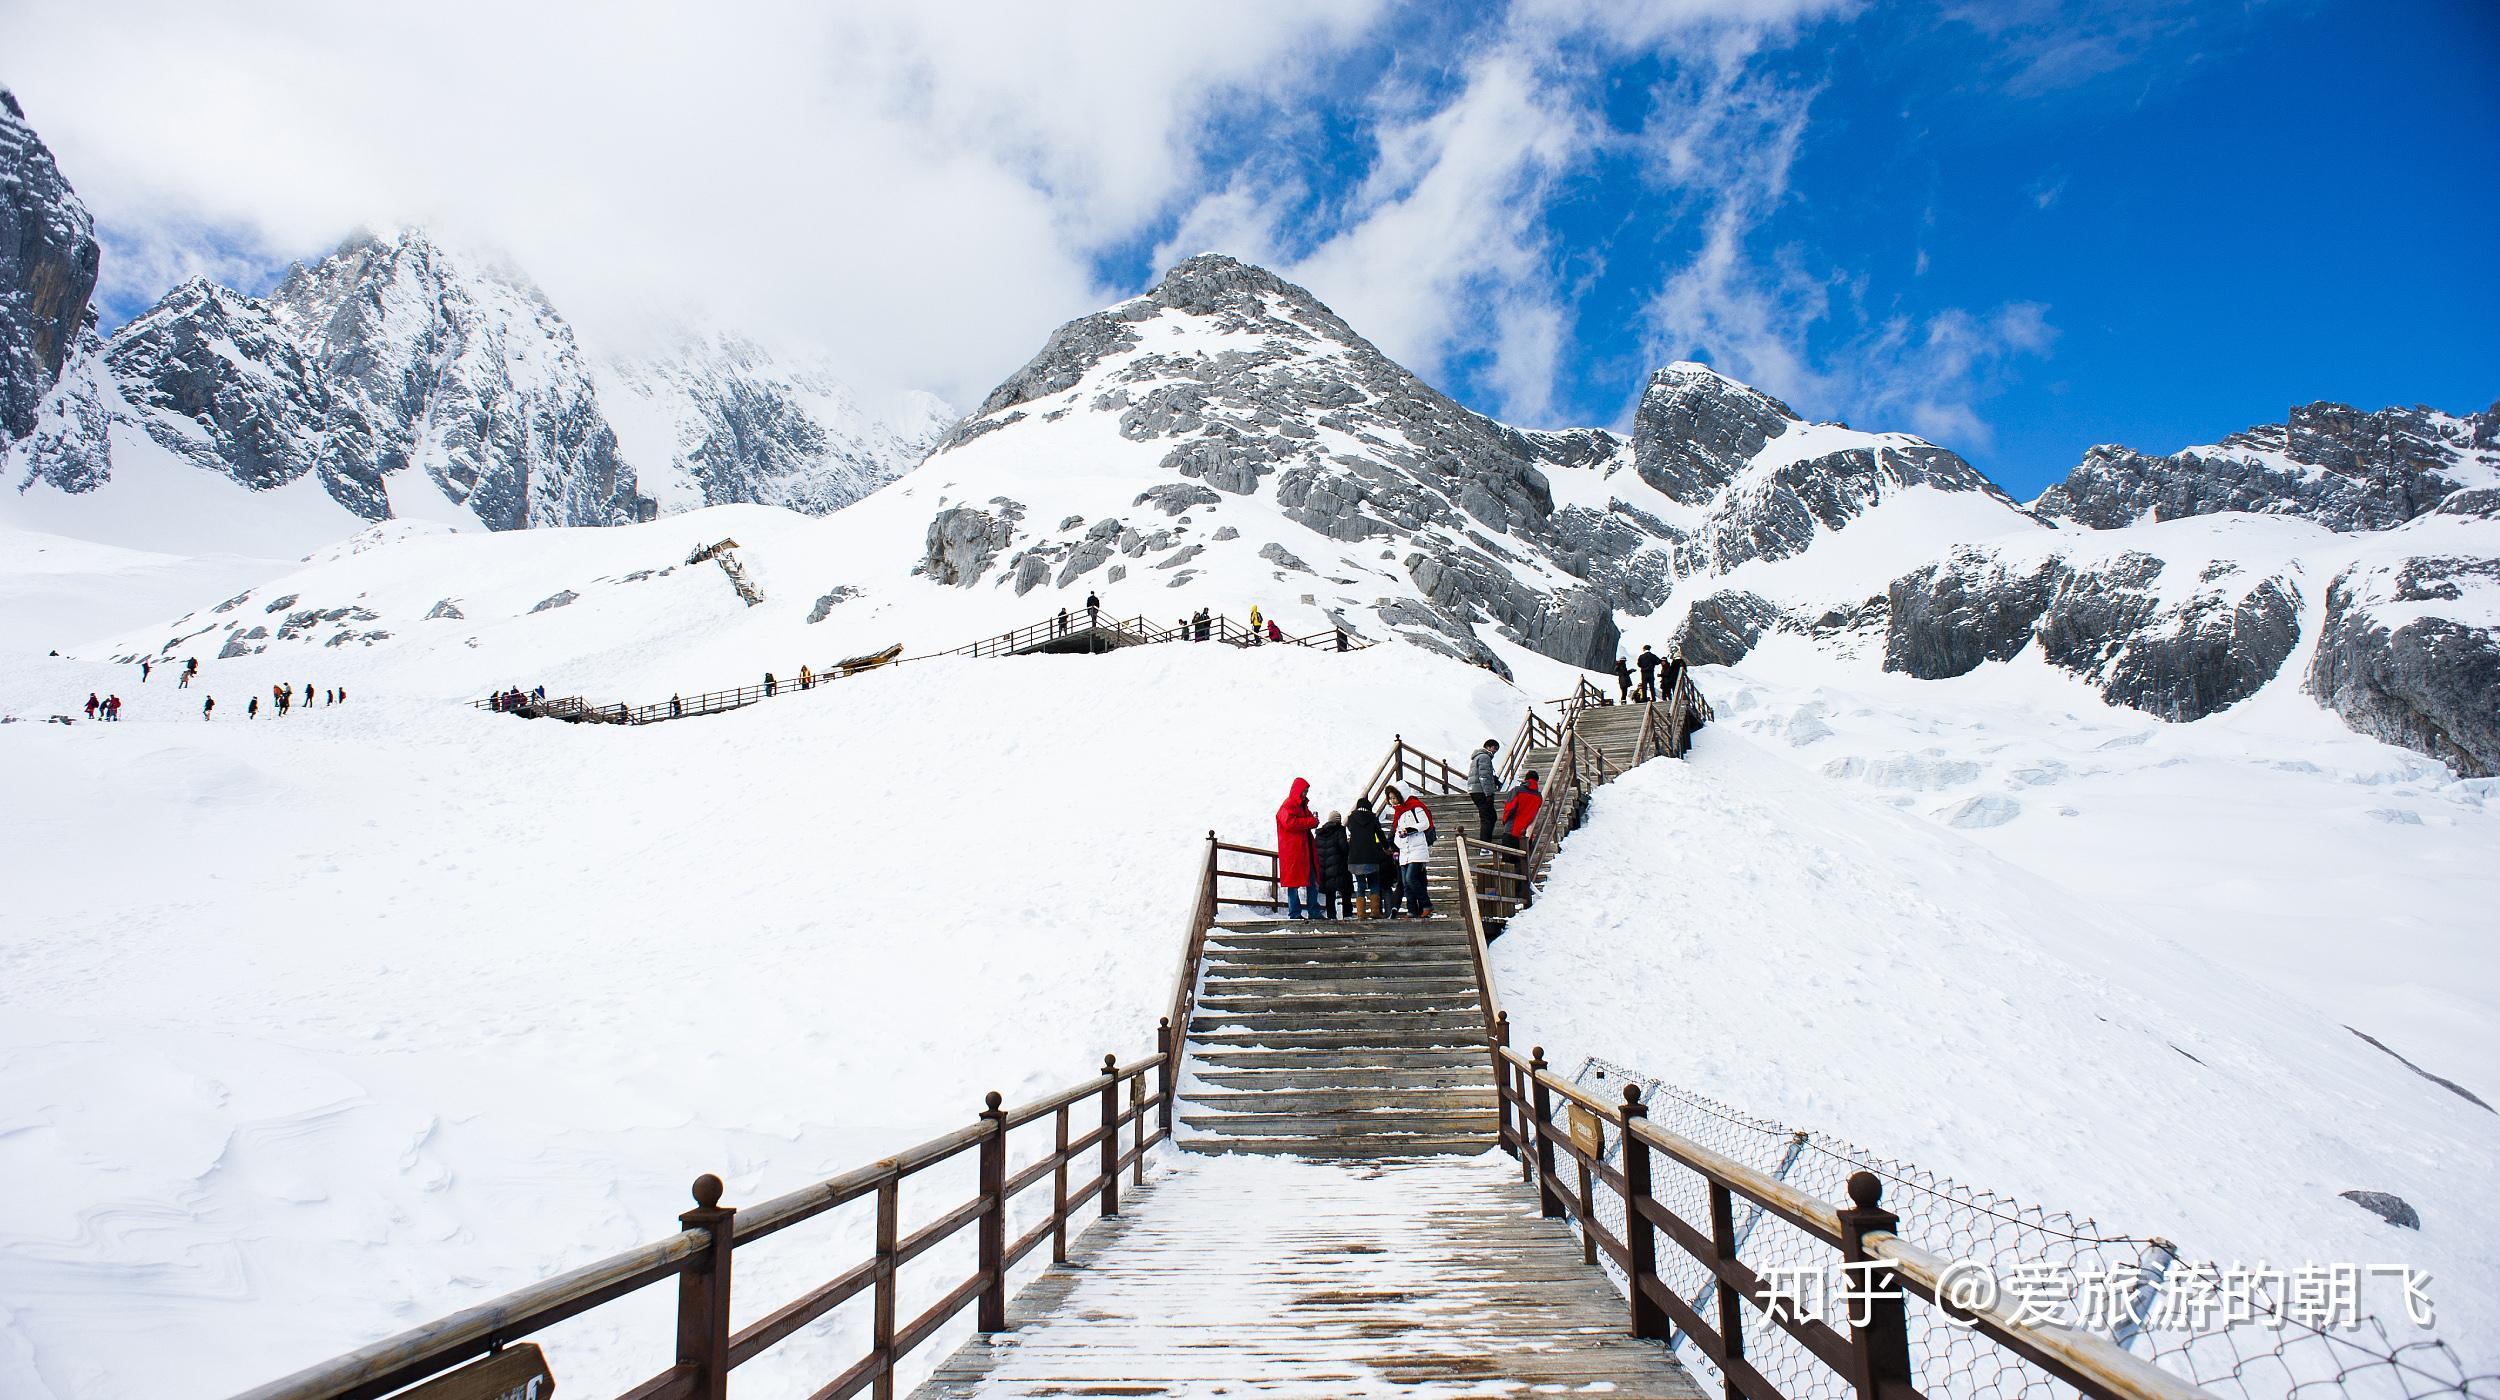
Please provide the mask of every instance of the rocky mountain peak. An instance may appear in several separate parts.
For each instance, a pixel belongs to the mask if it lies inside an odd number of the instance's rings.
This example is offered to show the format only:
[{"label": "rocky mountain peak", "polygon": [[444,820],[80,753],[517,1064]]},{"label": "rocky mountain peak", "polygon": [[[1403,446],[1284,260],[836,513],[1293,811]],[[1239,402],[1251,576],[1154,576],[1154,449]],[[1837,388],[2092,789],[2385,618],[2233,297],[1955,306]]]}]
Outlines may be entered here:
[{"label": "rocky mountain peak", "polygon": [[2114,443],[2092,447],[2077,468],[2033,503],[2041,515],[2096,529],[2227,512],[2295,516],[2344,532],[2387,530],[2434,510],[2457,491],[2500,485],[2500,405],[2463,417],[2424,406],[2366,411],[2341,403],[2319,402],[2291,409],[2283,422],[2254,425],[2212,444],[2154,457]]},{"label": "rocky mountain peak", "polygon": [[1696,362],[1682,361],[1657,369],[1650,378],[1636,410],[1632,439],[1635,469],[1644,481],[1678,502],[1700,505],[1735,478],[1769,443],[1803,420],[1785,403]]},{"label": "rocky mountain peak", "polygon": [[12,93],[0,88],[0,442],[32,432],[41,402],[58,382],[88,318],[88,304],[97,282],[102,257],[90,214],[61,173],[50,151],[26,121],[24,110]]}]

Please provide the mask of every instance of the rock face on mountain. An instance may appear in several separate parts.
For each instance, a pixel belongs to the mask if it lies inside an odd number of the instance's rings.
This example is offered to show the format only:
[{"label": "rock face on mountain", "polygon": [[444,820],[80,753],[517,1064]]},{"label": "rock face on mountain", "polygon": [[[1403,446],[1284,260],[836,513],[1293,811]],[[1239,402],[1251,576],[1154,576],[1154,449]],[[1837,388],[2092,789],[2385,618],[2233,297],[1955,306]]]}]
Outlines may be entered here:
[{"label": "rock face on mountain", "polygon": [[[1058,425],[1081,414],[1085,433],[1126,444],[1145,475],[1168,475],[1126,506],[1157,505],[1173,487],[1213,493],[1196,511],[1214,515],[1228,497],[1254,501],[1339,551],[1341,565],[1264,566],[1282,582],[1309,572],[1314,586],[1360,587],[1354,568],[1395,584],[1394,595],[1341,594],[1326,610],[1340,621],[1357,605],[1418,642],[1498,666],[1472,629],[1486,621],[1522,645],[1580,665],[1610,661],[1618,641],[1611,599],[1585,584],[1594,532],[1559,530],[1547,470],[1583,470],[1622,451],[1609,433],[1526,433],[1463,408],[1390,360],[1304,289],[1234,259],[1209,254],[1178,265],[1148,294],[1062,326],[1029,363],[1002,382],[932,455],[932,467],[975,465],[1074,437]],[[1198,551],[1157,561],[1179,584],[1211,567],[1205,551],[1230,541],[1192,538],[1188,514],[1161,525],[1089,510],[1050,530],[1017,530],[997,578],[1024,592],[1043,583],[1069,588],[1115,558]],[[932,522],[927,574],[961,581],[990,531],[952,506]],[[1316,555],[1317,543],[1246,541],[1243,554],[1277,543],[1296,561]],[[1395,572],[1373,566],[1382,555],[1399,563]]]},{"label": "rock face on mountain", "polygon": [[2292,409],[2284,423],[2259,425],[2225,437],[2220,444],[2152,457],[2113,445],[2092,447],[2076,470],[2033,502],[2041,515],[2098,529],[2228,511],[2299,516],[2343,532],[2390,529],[2434,508],[2450,493],[2491,479],[2500,469],[2500,404],[2463,418],[2421,406],[2365,412],[2344,404],[2320,402]]},{"label": "rock face on mountain", "polygon": [[318,262],[293,267],[268,300],[275,321],[291,334],[324,378],[330,421],[369,437],[372,469],[381,477],[418,470],[447,498],[492,528],[610,524],[636,518],[634,474],[622,459],[571,331],[530,281],[511,268],[454,256],[415,230],[390,237],[360,237]]},{"label": "rock face on mountain", "polygon": [[331,380],[265,303],[196,279],[179,287],[112,338],[104,353],[125,402],[138,411],[139,423],[160,446],[200,468],[229,474],[245,486],[264,491],[314,473],[332,497],[367,521],[388,518],[390,508],[369,420],[358,405],[333,392]]},{"label": "rock face on mountain", "polygon": [[2357,565],[2334,579],[2327,592],[2323,634],[2305,676],[2306,690],[2360,731],[2437,757],[2466,777],[2500,776],[2500,557],[2421,556],[2388,563]]},{"label": "rock face on mountain", "polygon": [[88,318],[88,303],[98,279],[101,258],[90,215],[59,171],[50,152],[28,124],[15,95],[0,88],[0,442],[33,432],[40,403],[58,382]]},{"label": "rock face on mountain", "polygon": [[840,377],[822,363],[786,359],[745,337],[716,332],[683,334],[663,349],[600,366],[599,391],[644,491],[658,500],[663,511],[733,503],[768,503],[816,515],[844,508],[918,464],[955,422],[945,402],[925,393],[907,394],[873,412]]}]

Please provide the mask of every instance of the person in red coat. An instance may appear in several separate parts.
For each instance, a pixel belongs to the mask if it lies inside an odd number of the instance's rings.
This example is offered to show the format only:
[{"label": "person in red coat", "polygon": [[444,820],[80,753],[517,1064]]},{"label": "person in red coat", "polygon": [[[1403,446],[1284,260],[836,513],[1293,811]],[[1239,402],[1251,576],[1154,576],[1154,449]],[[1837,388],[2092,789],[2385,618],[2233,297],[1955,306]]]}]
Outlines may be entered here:
[{"label": "person in red coat", "polygon": [[1319,897],[1316,889],[1312,837],[1319,821],[1306,800],[1310,782],[1298,777],[1292,782],[1287,799],[1277,811],[1276,822],[1279,884],[1284,888],[1288,919],[1315,919],[1319,917]]},{"label": "person in red coat", "polygon": [[1502,829],[1512,844],[1523,853],[1519,859],[1524,875],[1529,832],[1542,804],[1538,775],[1534,770],[1524,773],[1519,787],[1508,800],[1502,812]]}]

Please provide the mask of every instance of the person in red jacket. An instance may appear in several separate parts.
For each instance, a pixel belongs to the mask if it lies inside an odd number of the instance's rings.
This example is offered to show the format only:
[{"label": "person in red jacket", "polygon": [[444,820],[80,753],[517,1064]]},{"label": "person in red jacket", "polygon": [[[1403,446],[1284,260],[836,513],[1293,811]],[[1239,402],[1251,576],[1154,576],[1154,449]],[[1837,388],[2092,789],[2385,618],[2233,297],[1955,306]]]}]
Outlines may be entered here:
[{"label": "person in red jacket", "polygon": [[1306,800],[1310,785],[1307,779],[1297,777],[1291,785],[1288,796],[1276,814],[1278,881],[1284,890],[1289,920],[1318,919],[1319,900],[1315,882],[1312,835],[1319,821]]},{"label": "person in red jacket", "polygon": [[1524,875],[1529,832],[1542,803],[1538,774],[1529,770],[1522,777],[1520,785],[1508,800],[1502,812],[1502,829],[1511,843],[1523,853],[1519,859]]}]

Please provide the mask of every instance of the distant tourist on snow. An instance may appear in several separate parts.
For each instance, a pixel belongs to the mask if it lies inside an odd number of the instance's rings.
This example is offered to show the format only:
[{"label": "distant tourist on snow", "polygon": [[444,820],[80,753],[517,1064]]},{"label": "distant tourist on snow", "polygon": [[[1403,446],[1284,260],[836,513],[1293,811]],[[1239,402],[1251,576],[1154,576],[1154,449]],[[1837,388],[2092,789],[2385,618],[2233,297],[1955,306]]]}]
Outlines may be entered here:
[{"label": "distant tourist on snow", "polygon": [[1687,667],[1679,652],[1670,654],[1663,666],[1659,699],[1663,701],[1671,699],[1681,676]]},{"label": "distant tourist on snow", "polygon": [[799,676],[800,687],[804,691],[812,688],[814,677],[811,667],[803,663]]},{"label": "distant tourist on snow", "polygon": [[1619,654],[1614,663],[1614,669],[1619,688],[1619,700],[1628,703],[1633,682],[1629,665],[1623,655]]},{"label": "distant tourist on snow", "polygon": [[1495,799],[1500,789],[1494,759],[1499,747],[1498,741],[1489,738],[1470,756],[1468,792],[1480,815],[1480,841],[1492,841],[1495,817]]},{"label": "distant tourist on snow", "polygon": [[178,689],[188,689],[193,674],[189,669],[178,673]]},{"label": "distant tourist on snow", "polygon": [[1266,637],[1269,642],[1282,642],[1284,638],[1278,623],[1271,617],[1266,623]]},{"label": "distant tourist on snow", "polygon": [[1201,642],[1209,640],[1212,634],[1213,622],[1210,610],[1203,607],[1195,614],[1195,640]]},{"label": "distant tourist on snow", "polygon": [[764,675],[763,687],[766,697],[774,697],[777,693],[777,683],[774,673],[767,671]]},{"label": "distant tourist on snow", "polygon": [[1319,916],[1317,891],[1313,886],[1314,864],[1311,834],[1319,823],[1308,803],[1309,780],[1297,777],[1290,785],[1288,796],[1276,814],[1278,882],[1285,892],[1288,919],[1315,919]]},{"label": "distant tourist on snow", "polygon": [[143,659],[140,664],[141,668],[143,684],[147,682],[152,668],[152,664],[149,660]]},{"label": "distant tourist on snow", "polygon": [[258,698],[255,694],[247,704],[247,719],[256,719],[259,707]]},{"label": "distant tourist on snow", "polygon": [[1342,815],[1332,811],[1315,831],[1313,836],[1318,895],[1327,918],[1337,919],[1351,916],[1353,895],[1350,870],[1350,846]]},{"label": "distant tourist on snow", "polygon": [[1335,636],[1336,650],[1341,653],[1349,650],[1349,642],[1348,635],[1343,626],[1335,628]]},{"label": "distant tourist on snow", "polygon": [[670,703],[671,718],[682,717],[683,713],[683,705],[681,696],[673,694]]},{"label": "distant tourist on snow", "polygon": [[117,722],[122,703],[117,694],[107,697],[104,707],[105,719],[109,722]]},{"label": "distant tourist on snow", "polygon": [[1090,591],[1085,600],[1085,607],[1088,614],[1089,628],[1099,626],[1099,616],[1101,608],[1101,602],[1097,594]]},{"label": "distant tourist on snow", "polygon": [[1358,805],[1345,822],[1348,870],[1355,888],[1353,916],[1358,919],[1376,919],[1383,916],[1382,902],[1385,893],[1390,901],[1390,914],[1395,912],[1395,894],[1383,872],[1394,869],[1395,856],[1381,828],[1378,816],[1368,805]]},{"label": "distant tourist on snow", "polygon": [[1065,636],[1070,630],[1070,614],[1064,606],[1057,612],[1056,625],[1056,635]]},{"label": "distant tourist on snow", "polygon": [[1637,663],[1641,678],[1639,695],[1644,702],[1656,699],[1654,677],[1661,660],[1648,645],[1644,645],[1639,655]]},{"label": "distant tourist on snow", "polygon": [[1404,796],[1398,788],[1390,787],[1385,793],[1394,804],[1391,831],[1396,851],[1407,917],[1431,919],[1433,913],[1428,887],[1428,869],[1433,839],[1433,821],[1429,810],[1420,798]]},{"label": "distant tourist on snow", "polygon": [[[216,703],[213,696],[204,697],[202,712],[204,721],[213,719],[213,711]],[[187,673],[185,673],[185,679],[189,678]]]},{"label": "distant tourist on snow", "polygon": [[1538,773],[1529,771],[1523,774],[1519,788],[1512,795],[1504,807],[1502,815],[1502,828],[1509,842],[1521,850],[1520,873],[1527,876],[1526,859],[1529,833],[1542,804]]},{"label": "distant tourist on snow", "polygon": [[86,717],[91,721],[95,720],[102,703],[97,693],[91,692],[84,706]]}]

